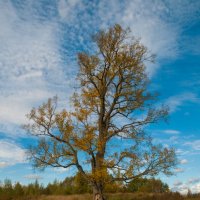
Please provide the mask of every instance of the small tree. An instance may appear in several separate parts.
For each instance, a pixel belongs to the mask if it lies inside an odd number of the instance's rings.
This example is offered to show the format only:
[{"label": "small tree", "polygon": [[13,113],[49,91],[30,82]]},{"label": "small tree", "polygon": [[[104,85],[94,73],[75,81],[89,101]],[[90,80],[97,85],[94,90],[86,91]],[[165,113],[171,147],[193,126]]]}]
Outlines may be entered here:
[{"label": "small tree", "polygon": [[169,187],[165,182],[164,184],[161,180],[152,178],[149,179],[145,178],[138,178],[131,181],[127,184],[127,188],[128,192],[145,192],[156,193],[160,193],[169,192]]},{"label": "small tree", "polygon": [[14,187],[14,196],[17,197],[22,197],[24,194],[24,190],[22,186],[19,182],[17,182]]},{"label": "small tree", "polygon": [[188,198],[191,198],[193,194],[192,195],[192,191],[188,188],[187,195]]},{"label": "small tree", "polygon": [[169,192],[169,188],[167,184],[162,182],[161,180],[152,178],[146,179],[148,178],[138,178],[131,181],[127,184],[127,188],[129,192],[143,192],[158,193],[162,193]]},{"label": "small tree", "polygon": [[85,53],[78,53],[79,73],[77,79],[80,84],[80,90],[72,96],[73,111],[61,110],[63,111],[56,111],[57,103],[57,98],[49,99],[48,102],[36,109],[32,109],[28,117],[33,122],[25,126],[31,133],[39,137],[39,141],[38,145],[31,147],[29,152],[30,158],[33,162],[35,167],[39,167],[44,168],[48,166],[68,168],[75,167],[90,184],[93,189],[94,199],[105,199],[103,192],[105,183],[116,181],[129,181],[136,178],[148,175],[155,175],[159,173],[170,175],[172,169],[176,163],[175,154],[173,149],[163,148],[159,145],[153,145],[150,137],[145,134],[144,127],[150,124],[158,122],[161,119],[166,119],[167,113],[167,108],[155,108],[154,103],[157,95],[148,92],[148,80],[145,69],[145,63],[152,60],[152,56],[148,55],[147,50],[139,41],[133,38],[129,37],[129,29],[124,30],[120,25],[116,25],[107,31],[101,31],[95,35],[94,40],[97,46],[96,52],[92,55]]},{"label": "small tree", "polygon": [[3,193],[6,195],[4,196],[12,197],[14,193],[14,191],[12,183],[10,179],[5,179],[4,182],[3,189]]}]

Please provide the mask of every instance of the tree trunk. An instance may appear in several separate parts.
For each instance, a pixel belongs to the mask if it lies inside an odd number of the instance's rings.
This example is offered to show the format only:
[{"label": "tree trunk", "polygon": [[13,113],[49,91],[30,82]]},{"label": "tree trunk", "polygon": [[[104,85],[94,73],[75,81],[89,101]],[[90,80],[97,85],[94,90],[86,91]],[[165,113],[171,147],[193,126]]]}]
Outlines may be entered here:
[{"label": "tree trunk", "polygon": [[93,189],[93,200],[106,200],[103,194],[103,192],[101,188],[99,187],[94,186]]}]

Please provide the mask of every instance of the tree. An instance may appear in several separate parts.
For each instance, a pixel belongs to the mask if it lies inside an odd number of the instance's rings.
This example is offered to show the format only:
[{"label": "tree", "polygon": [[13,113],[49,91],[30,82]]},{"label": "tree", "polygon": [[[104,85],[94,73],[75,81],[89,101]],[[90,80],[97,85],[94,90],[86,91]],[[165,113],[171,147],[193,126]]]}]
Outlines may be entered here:
[{"label": "tree", "polygon": [[84,178],[80,172],[78,172],[74,177],[74,193],[79,194],[88,193],[90,190],[88,183]]},{"label": "tree", "polygon": [[22,186],[19,182],[17,182],[14,187],[14,193],[15,197],[22,197],[24,194],[24,190]]},{"label": "tree", "polygon": [[161,193],[169,192],[169,186],[161,181],[162,180],[151,178],[150,179],[144,178],[138,178],[131,181],[127,184],[127,188],[129,192],[138,192]]},{"label": "tree", "polygon": [[93,37],[96,47],[96,52],[92,55],[84,52],[78,54],[79,72],[77,78],[80,84],[80,89],[72,96],[73,111],[68,111],[64,109],[61,111],[57,111],[57,98],[55,97],[49,100],[38,108],[33,108],[27,116],[31,122],[25,126],[32,134],[39,137],[39,141],[38,145],[30,147],[29,156],[35,167],[44,168],[48,166],[65,168],[74,167],[80,172],[93,188],[94,199],[105,199],[103,192],[105,183],[116,181],[126,182],[139,177],[161,173],[170,175],[176,163],[175,153],[173,149],[168,148],[164,148],[160,145],[153,145],[150,136],[147,135],[144,130],[147,125],[166,119],[168,112],[167,108],[163,106],[159,108],[155,105],[156,95],[148,91],[149,81],[146,74],[145,65],[148,61],[152,62],[152,55],[149,56],[147,50],[138,40],[131,38],[129,29],[123,29],[119,24],[106,30],[101,31]]},{"label": "tree", "polygon": [[38,195],[42,194],[43,187],[39,185],[41,184],[38,183],[38,179],[37,181],[36,179],[34,183],[30,183],[26,188],[25,195],[36,196],[40,196]]}]

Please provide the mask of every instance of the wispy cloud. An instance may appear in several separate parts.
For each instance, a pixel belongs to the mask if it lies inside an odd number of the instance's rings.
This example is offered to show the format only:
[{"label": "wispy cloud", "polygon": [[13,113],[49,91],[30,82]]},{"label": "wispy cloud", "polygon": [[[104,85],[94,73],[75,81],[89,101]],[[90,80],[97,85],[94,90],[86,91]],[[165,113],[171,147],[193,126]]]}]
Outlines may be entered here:
[{"label": "wispy cloud", "polygon": [[184,169],[180,168],[177,168],[173,171],[176,173],[180,173],[184,172]]},{"label": "wispy cloud", "polygon": [[43,177],[37,174],[27,174],[29,175],[25,175],[24,178],[29,179],[33,179],[36,180],[44,178]]},{"label": "wispy cloud", "polygon": [[3,168],[9,166],[9,163],[8,163],[4,161],[0,161],[0,168]]},{"label": "wispy cloud", "polygon": [[175,187],[183,185],[183,182],[181,181],[175,181],[173,184]]},{"label": "wispy cloud", "polygon": [[192,147],[192,149],[199,151],[200,149],[200,140],[196,140],[189,142],[185,142],[185,144],[184,145]]},{"label": "wispy cloud", "polygon": [[189,188],[188,187],[186,184],[181,184],[183,185],[173,187],[172,189],[171,187],[172,191],[177,191],[183,194],[187,194]]},{"label": "wispy cloud", "polygon": [[180,131],[176,130],[172,130],[170,129],[168,130],[163,130],[164,133],[169,134],[175,135],[180,134]]},{"label": "wispy cloud", "polygon": [[82,6],[82,2],[79,0],[59,0],[58,2],[57,9],[58,7],[58,12],[61,20],[63,20],[63,22],[67,20],[68,21],[76,20],[74,19],[76,16],[75,12],[76,12],[76,14],[79,9],[78,8]]},{"label": "wispy cloud", "polygon": [[184,103],[200,103],[200,99],[199,98],[195,93],[189,92],[184,92],[186,93],[177,94],[179,95],[172,96],[167,99],[165,103],[169,106],[170,110],[170,112],[174,112],[176,111],[183,106]]},{"label": "wispy cloud", "polygon": [[173,189],[173,191],[177,191],[184,194],[187,194],[189,188],[192,192],[193,193],[199,193],[200,191],[200,178],[189,178],[188,181],[185,182],[181,181],[178,180],[173,183],[172,191]]},{"label": "wispy cloud", "polygon": [[53,168],[53,171],[59,173],[65,173],[70,170],[68,169],[70,168],[65,169],[67,168]]},{"label": "wispy cloud", "polygon": [[195,184],[200,182],[200,178],[191,178],[188,180],[188,184]]},{"label": "wispy cloud", "polygon": [[200,183],[197,183],[192,186],[191,187],[192,192],[195,193],[199,193],[200,191]]},{"label": "wispy cloud", "polygon": [[177,150],[176,148],[176,154],[179,156],[183,156],[191,154],[192,152],[188,150],[184,149],[182,149],[178,148]]},{"label": "wispy cloud", "polygon": [[[2,1],[0,4],[0,26],[3,27],[0,31],[0,41],[1,45],[0,50],[0,77],[1,81],[0,86],[0,132],[15,132],[17,126],[25,122],[25,114],[28,113],[32,106],[36,105],[57,94],[62,97],[67,95],[62,93],[63,87],[70,87],[64,77],[66,73],[63,72],[63,61],[61,56],[57,33],[58,25],[55,21],[42,21],[42,19],[39,15],[39,11],[36,6],[32,8],[30,4],[23,5],[23,4],[17,6],[8,1]],[[20,16],[20,9],[30,11],[29,13],[25,12],[24,16]],[[13,129],[11,131],[7,130],[7,124],[9,124],[9,129]]]},{"label": "wispy cloud", "polygon": [[24,163],[25,161],[25,150],[13,142],[11,141],[4,140],[0,140],[0,167],[5,167],[11,165],[13,165],[19,163]]},{"label": "wispy cloud", "polygon": [[177,180],[173,183],[173,185],[172,189],[171,187],[172,191],[177,191],[183,194],[186,194],[188,190],[188,187],[184,182]]},{"label": "wispy cloud", "polygon": [[188,160],[186,159],[182,159],[181,161],[180,159],[180,164],[187,164],[188,162]]}]

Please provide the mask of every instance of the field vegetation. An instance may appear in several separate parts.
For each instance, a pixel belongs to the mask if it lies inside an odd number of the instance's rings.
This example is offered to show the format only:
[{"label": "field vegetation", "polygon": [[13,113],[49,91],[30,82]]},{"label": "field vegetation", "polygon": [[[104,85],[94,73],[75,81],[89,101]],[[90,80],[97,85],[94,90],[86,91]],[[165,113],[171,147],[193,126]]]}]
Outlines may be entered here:
[{"label": "field vegetation", "polygon": [[[55,180],[53,183],[50,183],[45,187],[36,181],[32,183],[25,186],[18,183],[13,184],[10,180],[6,180],[1,184],[0,189],[0,200],[92,200],[92,190],[90,186],[85,182],[83,177],[78,173],[73,177],[68,177],[63,181],[60,182]],[[105,190],[106,198],[110,200],[173,200],[179,200],[186,199],[184,200],[200,199],[200,194],[193,194],[189,191],[187,195],[184,196],[177,192],[171,192],[167,184],[163,183],[161,180],[152,178],[148,179],[144,178],[140,178],[129,183],[124,185],[114,182],[112,184],[106,185]]]}]

